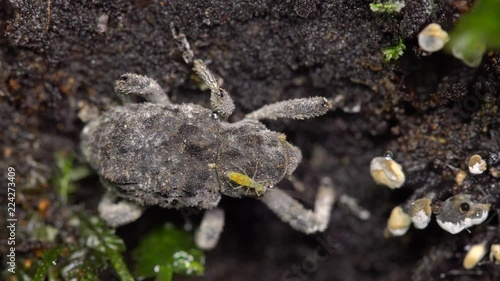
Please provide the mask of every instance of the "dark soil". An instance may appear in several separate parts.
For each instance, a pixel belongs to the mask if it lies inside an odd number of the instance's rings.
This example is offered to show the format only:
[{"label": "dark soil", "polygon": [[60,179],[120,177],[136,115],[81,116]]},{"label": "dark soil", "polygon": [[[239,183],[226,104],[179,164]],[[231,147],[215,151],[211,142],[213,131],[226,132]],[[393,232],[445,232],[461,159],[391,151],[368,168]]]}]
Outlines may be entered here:
[{"label": "dark soil", "polygon": [[[208,106],[209,94],[198,90],[170,32],[171,21],[186,35],[196,56],[208,62],[209,67],[224,79],[224,87],[235,98],[236,110],[229,120],[239,120],[245,114],[266,104],[291,98],[320,95],[339,101],[334,112],[311,120],[266,122],[270,129],[286,133],[287,139],[302,149],[305,158],[295,173],[296,178],[304,182],[306,189],[299,197],[310,206],[321,176],[331,176],[340,194],[349,194],[372,213],[370,219],[363,221],[342,205],[335,205],[330,226],[325,233],[309,236],[296,232],[283,223],[262,204],[252,199],[224,199],[221,204],[226,211],[226,226],[219,246],[207,254],[206,276],[177,278],[184,280],[500,280],[500,266],[486,260],[473,270],[463,270],[462,263],[468,245],[486,240],[500,244],[499,220],[496,210],[500,208],[500,179],[488,171],[478,176],[468,177],[460,187],[454,181],[455,168],[466,170],[468,157],[479,153],[491,168],[500,169],[500,55],[492,52],[486,54],[479,69],[469,68],[448,54],[439,53],[427,56],[418,49],[416,35],[428,23],[437,22],[449,31],[466,1],[406,1],[406,7],[397,15],[375,14],[369,8],[369,0],[310,0],[280,1],[266,0],[140,1],[2,0],[0,4],[0,109],[1,171],[6,174],[7,166],[15,166],[22,203],[18,215],[33,207],[39,194],[52,199],[55,192],[49,181],[55,172],[54,152],[61,149],[78,154],[79,133],[84,126],[85,110],[95,108],[101,111],[119,103],[113,92],[113,81],[125,72],[141,73],[157,79],[175,103],[192,102]],[[434,221],[424,230],[410,229],[406,236],[388,239],[383,234],[391,208],[430,191],[437,192],[439,202],[457,193],[470,193],[492,204],[491,220],[456,235],[445,233]],[[370,159],[381,154],[390,149],[396,160],[404,166],[407,181],[402,189],[394,191],[374,184],[369,172]],[[137,223],[117,229],[129,247],[135,245],[151,220],[183,222],[181,212],[152,209]],[[71,202],[94,214],[102,190],[96,176],[82,182]],[[386,62],[380,49],[398,43],[398,37],[405,39],[405,55],[397,61]],[[291,182],[284,181],[281,188],[292,189]],[[437,2],[432,12],[427,6]],[[56,213],[49,221],[59,219]]]}]

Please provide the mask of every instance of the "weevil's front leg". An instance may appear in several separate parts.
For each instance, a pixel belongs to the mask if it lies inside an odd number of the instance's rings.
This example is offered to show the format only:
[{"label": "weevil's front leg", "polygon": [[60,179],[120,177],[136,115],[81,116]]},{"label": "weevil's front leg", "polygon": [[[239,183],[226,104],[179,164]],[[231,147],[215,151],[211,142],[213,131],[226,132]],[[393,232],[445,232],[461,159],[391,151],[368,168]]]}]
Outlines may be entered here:
[{"label": "weevil's front leg", "polygon": [[283,101],[267,105],[257,110],[246,115],[244,119],[252,119],[256,120],[269,119],[274,120],[279,118],[302,119],[307,119],[319,116],[325,114],[332,106],[326,98],[322,97],[312,97],[308,98],[304,98],[288,100]]},{"label": "weevil's front leg", "polygon": [[215,75],[211,72],[203,61],[196,59],[198,60],[194,60],[194,65],[193,69],[204,82],[208,87],[211,91],[211,105],[214,111],[216,111],[221,117],[225,118],[232,114],[235,108],[234,102],[230,96],[227,91],[220,87],[219,83]]},{"label": "weevil's front leg", "polygon": [[335,200],[335,195],[332,182],[330,178],[323,178],[316,196],[314,212],[310,210],[305,209],[303,205],[291,197],[283,191],[278,189],[269,191],[262,197],[262,201],[284,222],[289,224],[293,228],[307,234],[324,231],[327,227],[330,219],[330,214],[332,206]]},{"label": "weevil's front leg", "polygon": [[183,58],[186,64],[190,64],[192,63],[194,58],[194,54],[186,37],[184,33],[180,33],[176,28],[174,23],[172,22],[171,21],[170,26],[173,38],[177,41],[178,48],[182,53]]},{"label": "weevil's front leg", "polygon": [[198,247],[203,250],[209,250],[214,248],[217,244],[224,225],[224,213],[222,209],[217,208],[215,209],[207,210],[205,213],[200,226],[197,230],[195,234],[195,242]]},{"label": "weevil's front leg", "polygon": [[233,100],[227,92],[221,88],[216,76],[210,71],[204,62],[198,59],[194,59],[194,54],[184,33],[178,32],[173,23],[171,23],[171,30],[173,37],[177,42],[179,49],[182,53],[183,58],[186,64],[193,64],[193,69],[204,82],[211,91],[211,105],[213,110],[218,113],[221,117],[225,118],[232,114],[235,108]]},{"label": "weevil's front leg", "polygon": [[134,102],[134,98],[140,97],[149,102],[165,105],[170,104],[170,100],[164,91],[157,82],[153,79],[146,76],[136,74],[132,73],[126,73],[122,74],[118,80],[116,80],[114,89],[121,99],[123,103],[127,103]]},{"label": "weevil's front leg", "polygon": [[116,227],[130,223],[136,220],[141,216],[143,211],[141,207],[131,202],[126,201],[122,200],[115,203],[116,197],[109,192],[107,192],[101,200],[98,206],[98,210],[100,215],[109,226]]}]

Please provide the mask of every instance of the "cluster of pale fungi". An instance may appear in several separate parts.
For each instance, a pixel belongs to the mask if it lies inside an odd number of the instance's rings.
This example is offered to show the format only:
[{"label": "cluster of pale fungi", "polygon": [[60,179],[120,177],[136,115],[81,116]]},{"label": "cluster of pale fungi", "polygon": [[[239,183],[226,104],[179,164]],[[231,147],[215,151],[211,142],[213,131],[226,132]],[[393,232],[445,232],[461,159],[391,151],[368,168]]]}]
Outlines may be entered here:
[{"label": "cluster of pale fungi", "polygon": [[[474,49],[473,51],[470,50],[469,41],[474,39],[470,34],[469,35],[456,37],[450,48],[453,56],[463,61],[467,65],[471,67],[476,67],[480,65],[484,51],[486,50],[486,46],[479,42],[475,42]],[[418,35],[418,43],[420,48],[424,53],[429,55],[435,52],[437,52],[444,48],[446,44],[450,41],[450,37],[446,31],[442,29],[440,25],[436,23],[429,23]]]},{"label": "cluster of pale fungi", "polygon": [[421,49],[429,53],[437,52],[443,48],[449,40],[449,36],[447,32],[443,30],[439,24],[435,23],[431,23],[424,28],[418,35],[418,43]]},{"label": "cluster of pale fungi", "polygon": [[[456,234],[469,227],[480,224],[486,220],[490,208],[490,204],[485,204],[480,202],[474,201],[473,196],[468,194],[457,194],[444,201],[439,208],[439,212],[436,216],[436,221],[441,228],[452,234]],[[394,207],[387,222],[387,234],[394,236],[402,236],[407,232],[411,225],[418,229],[423,229],[427,227],[431,220],[433,211],[432,202],[435,197],[435,193],[429,193],[423,197],[399,206]],[[401,165],[394,160],[391,152],[386,152],[384,156],[373,158],[370,165],[370,170],[373,180],[379,185],[383,185],[393,189],[401,188],[405,181],[405,175]],[[487,251],[488,241],[485,241],[471,246],[464,259],[463,265],[465,269],[470,269],[476,266],[479,261],[486,255]],[[487,170],[487,166],[486,161],[482,159],[480,155],[474,155],[469,159],[468,168],[470,175],[479,175]],[[489,259],[500,265],[500,244],[491,244]],[[460,186],[468,175],[465,171],[460,170],[456,173],[455,182]],[[492,168],[491,174],[496,177],[495,172],[497,170]]]},{"label": "cluster of pale fungi", "polygon": [[[464,269],[471,269],[475,267],[484,257],[488,251],[488,241],[486,240],[477,244],[471,245],[464,259],[463,264]],[[490,252],[489,257],[490,261],[494,261],[495,263],[500,265],[500,244],[492,244],[490,247]]]}]

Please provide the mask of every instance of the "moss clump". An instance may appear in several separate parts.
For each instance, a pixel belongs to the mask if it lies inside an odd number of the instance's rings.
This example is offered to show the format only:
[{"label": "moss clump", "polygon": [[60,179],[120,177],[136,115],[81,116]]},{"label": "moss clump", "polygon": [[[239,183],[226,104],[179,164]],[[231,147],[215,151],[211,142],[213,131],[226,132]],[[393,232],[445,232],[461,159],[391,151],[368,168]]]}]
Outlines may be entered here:
[{"label": "moss clump", "polygon": [[370,4],[370,8],[373,12],[380,13],[398,13],[402,10],[401,9],[405,7],[405,3],[402,1],[386,1],[388,2],[378,3],[372,3]]},{"label": "moss clump", "polygon": [[156,280],[167,281],[172,280],[174,273],[185,275],[202,275],[204,271],[205,256],[194,244],[192,234],[177,228],[170,224],[166,224],[164,227],[157,229],[141,239],[140,243],[137,248],[133,250],[133,258],[137,261],[136,268],[136,275],[142,278],[156,277]]},{"label": "moss clump", "polygon": [[381,50],[382,52],[385,56],[386,61],[395,60],[399,59],[403,54],[405,49],[406,49],[406,46],[405,46],[402,38],[399,38],[399,41],[397,45],[386,47]]}]

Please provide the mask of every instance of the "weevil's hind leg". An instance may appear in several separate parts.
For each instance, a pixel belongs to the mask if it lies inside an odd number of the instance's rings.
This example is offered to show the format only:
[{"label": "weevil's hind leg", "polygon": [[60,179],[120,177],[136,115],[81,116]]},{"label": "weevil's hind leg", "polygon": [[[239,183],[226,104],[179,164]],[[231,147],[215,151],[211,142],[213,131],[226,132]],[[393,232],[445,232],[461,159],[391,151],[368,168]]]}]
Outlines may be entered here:
[{"label": "weevil's hind leg", "polygon": [[193,69],[204,82],[211,91],[211,105],[213,110],[222,117],[225,118],[232,114],[235,108],[234,103],[228,92],[221,88],[216,76],[210,71],[204,62],[198,59],[194,59],[194,54],[186,37],[184,34],[178,31],[173,23],[171,23],[171,30],[173,37],[177,42],[178,47],[182,54],[184,60],[186,64],[193,64]]},{"label": "weevil's hind leg", "polygon": [[333,185],[331,179],[327,178],[323,178],[316,196],[314,211],[308,210],[300,203],[281,190],[277,189],[266,192],[262,198],[262,200],[283,222],[287,223],[293,228],[307,234],[324,231],[327,227],[330,219],[330,214],[332,206],[335,200],[335,195]]},{"label": "weevil's hind leg", "polygon": [[136,74],[132,73],[126,73],[121,75],[119,79],[115,81],[115,85],[114,89],[124,104],[125,103],[129,103],[136,102],[137,98],[140,97],[146,101],[163,105],[171,104],[167,95],[158,83],[153,79],[146,76]]},{"label": "weevil's hind leg", "polygon": [[195,234],[195,242],[198,247],[203,250],[208,250],[212,249],[218,244],[219,238],[224,226],[224,220],[225,218],[223,210],[219,208],[208,210],[205,213],[200,226],[197,230]]},{"label": "weevil's hind leg", "polygon": [[325,97],[311,97],[309,98],[304,98],[287,100],[267,105],[257,110],[246,115],[244,119],[250,119],[257,120],[268,119],[275,120],[279,118],[297,119],[301,120],[316,117],[324,114],[333,107],[331,104]]},{"label": "weevil's hind leg", "polygon": [[131,202],[126,201],[122,200],[122,201],[115,202],[116,198],[114,195],[108,192],[103,196],[98,206],[98,210],[100,215],[109,226],[116,227],[130,223],[138,219],[143,213],[143,209],[139,206]]}]

